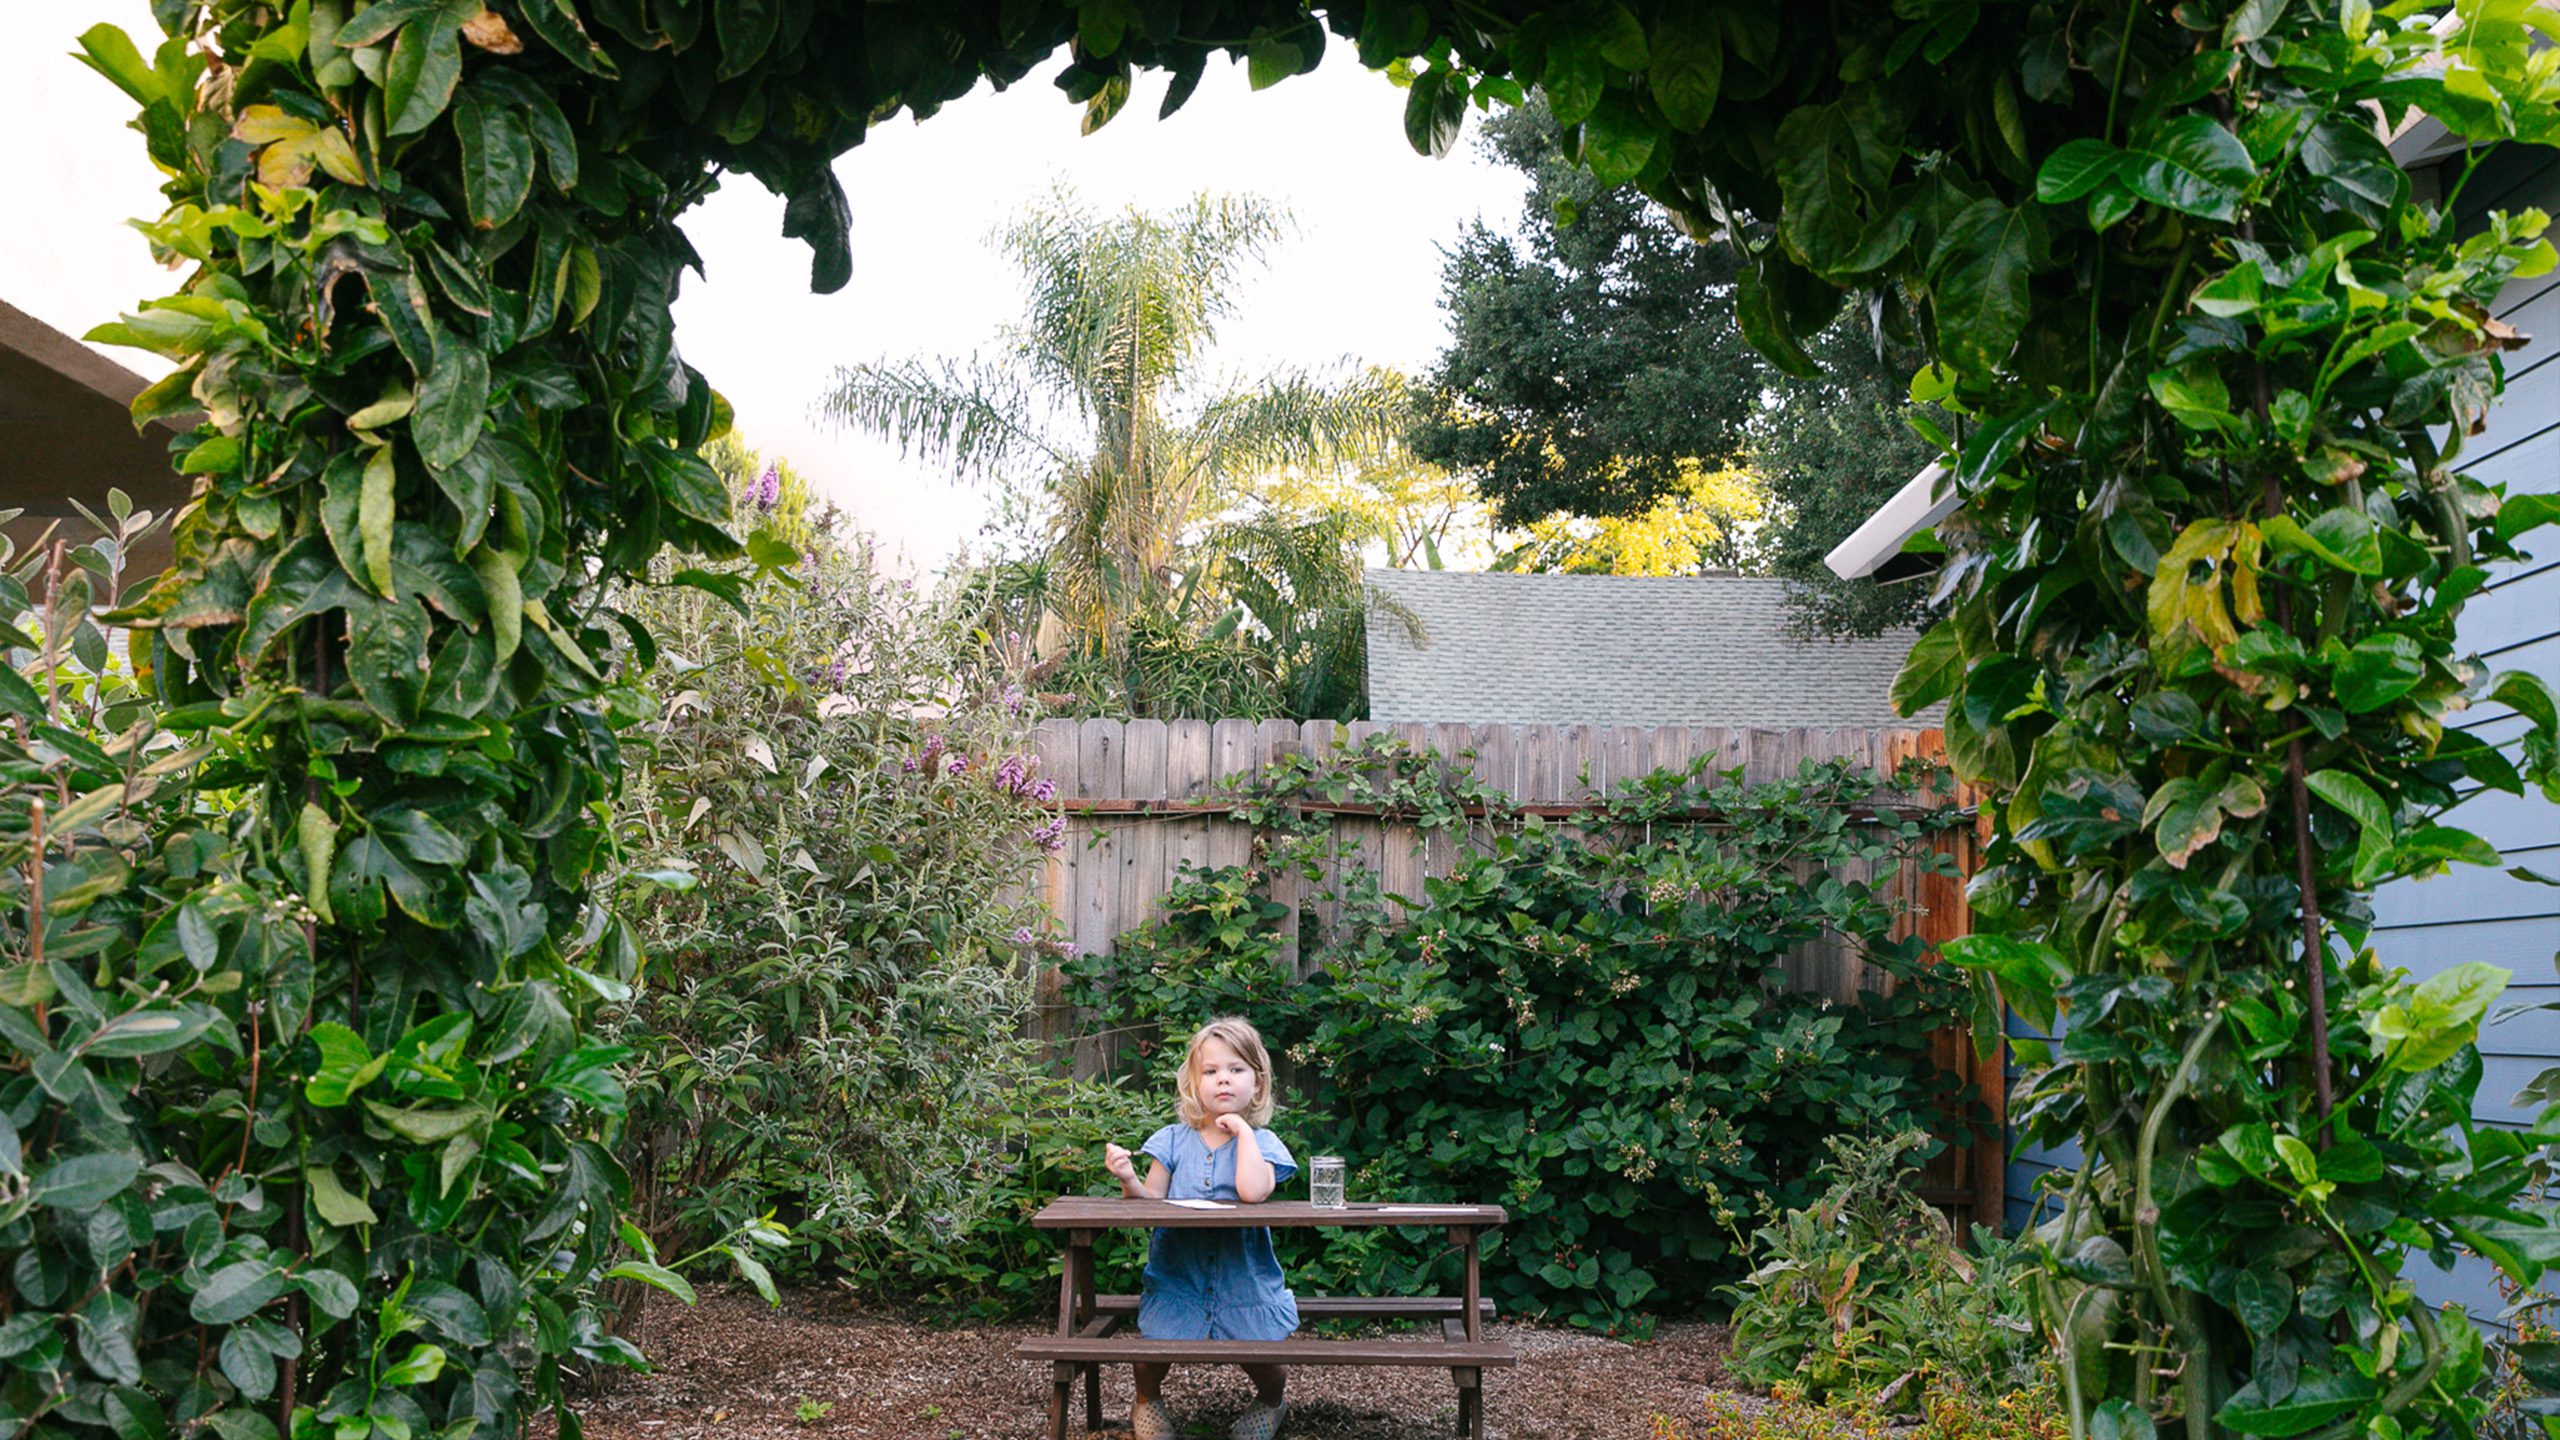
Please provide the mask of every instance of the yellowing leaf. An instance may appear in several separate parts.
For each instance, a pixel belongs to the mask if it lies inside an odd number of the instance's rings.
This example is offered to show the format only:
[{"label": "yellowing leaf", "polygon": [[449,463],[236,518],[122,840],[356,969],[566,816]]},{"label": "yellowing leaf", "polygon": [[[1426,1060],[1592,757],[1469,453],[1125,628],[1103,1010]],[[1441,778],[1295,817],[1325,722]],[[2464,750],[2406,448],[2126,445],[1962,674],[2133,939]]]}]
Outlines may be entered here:
[{"label": "yellowing leaf", "polygon": [[378,447],[364,469],[358,507],[358,527],[367,577],[378,593],[388,597],[394,593],[391,563],[396,468],[392,446]]},{"label": "yellowing leaf", "polygon": [[339,827],[330,816],[316,805],[306,802],[297,821],[297,843],[305,865],[307,880],[306,902],[323,923],[335,923],[327,895]]},{"label": "yellowing leaf", "polygon": [[512,552],[484,544],[474,549],[468,562],[485,591],[496,662],[506,664],[520,645],[523,604],[517,556]]}]

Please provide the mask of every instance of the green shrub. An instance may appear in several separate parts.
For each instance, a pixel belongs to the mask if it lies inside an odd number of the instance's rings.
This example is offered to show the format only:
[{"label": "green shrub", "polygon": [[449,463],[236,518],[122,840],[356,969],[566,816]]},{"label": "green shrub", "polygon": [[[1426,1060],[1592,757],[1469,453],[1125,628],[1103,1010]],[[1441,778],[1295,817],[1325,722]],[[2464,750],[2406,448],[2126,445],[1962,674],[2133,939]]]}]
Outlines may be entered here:
[{"label": "green shrub", "polygon": [[[13,1283],[0,1340],[0,1434],[274,1437],[508,1432],[560,1396],[565,1368],[637,1361],[590,1302],[614,1254],[622,1173],[600,1141],[623,1102],[611,1050],[579,1035],[581,992],[611,985],[630,956],[627,933],[606,919],[569,951],[549,917],[576,913],[575,874],[599,839],[574,801],[608,761],[618,712],[562,699],[543,677],[490,694],[475,714],[468,776],[442,773],[443,749],[379,733],[360,706],[288,687],[302,654],[280,664],[274,686],[167,709],[186,662],[168,635],[134,630],[121,653],[107,639],[127,552],[155,523],[117,493],[100,541],[16,558],[0,546],[0,945],[0,1033],[12,1058],[0,1080],[0,1264]],[[539,783],[570,802],[540,838],[505,823]],[[288,745],[295,784],[268,787],[265,746]],[[450,868],[466,859],[477,869],[465,901]]]},{"label": "green shrub", "polygon": [[[1125,938],[1116,956],[1074,962],[1075,995],[1099,1030],[1135,1032],[1119,1059],[1132,1083],[1168,1095],[1180,1035],[1213,1013],[1250,1016],[1286,1061],[1279,1132],[1297,1154],[1342,1153],[1355,1197],[1503,1203],[1513,1216],[1489,1249],[1488,1291],[1506,1309],[1591,1325],[1639,1324],[1639,1310],[1690,1311],[1742,1270],[1739,1236],[1755,1206],[1808,1201],[1824,1136],[1945,1126],[1966,1113],[1929,1057],[1929,1039],[1953,1015],[1954,987],[1922,963],[1922,942],[1892,934],[1903,909],[1853,875],[1854,866],[1922,859],[1933,824],[1914,819],[1863,825],[1850,816],[1878,780],[1848,763],[1813,764],[1785,784],[1745,787],[1733,775],[1661,774],[1627,791],[1587,830],[1525,818],[1428,888],[1408,919],[1354,866],[1340,922],[1320,934],[1311,908],[1299,925],[1318,962],[1310,979],[1294,981],[1281,957],[1271,871],[1307,863],[1330,840],[1289,823],[1291,798],[1374,799],[1408,811],[1427,829],[1455,824],[1484,795],[1449,790],[1432,758],[1381,736],[1334,766],[1285,761],[1238,797],[1239,813],[1278,827],[1260,869],[1186,871],[1161,923]],[[1288,1236],[1293,1284],[1402,1290],[1449,1280],[1450,1259],[1379,1231]],[[1850,947],[1893,978],[1893,990],[1841,1005],[1782,988],[1788,952],[1821,938]],[[1712,823],[1681,820],[1695,805]]]},{"label": "green shrub", "polygon": [[1790,1210],[1754,1238],[1755,1269],[1733,1295],[1733,1345],[1727,1368],[1747,1380],[1818,1400],[1841,1399],[1907,1410],[1919,1408],[1929,1393],[1949,1387],[1974,1395],[2000,1394],[2024,1382],[2031,1369],[2031,1335],[2020,1279],[2025,1262],[2020,1247],[1977,1225],[1971,1254],[1960,1248],[1944,1215],[1917,1196],[1914,1157],[1932,1147],[1928,1137],[1917,1132],[1885,1137],[1834,1137],[1828,1187],[1814,1203]]},{"label": "green shrub", "polygon": [[638,590],[625,603],[656,637],[658,712],[636,730],[618,820],[630,859],[623,900],[648,954],[637,995],[611,1025],[635,1054],[626,1068],[636,1211],[663,1251],[689,1250],[771,1210],[792,1236],[783,1269],[848,1263],[873,1280],[895,1281],[880,1255],[937,1255],[1000,1206],[999,1176],[1035,1141],[1027,1114],[1055,1098],[1027,1032],[1030,962],[1050,951],[1022,882],[1031,859],[1062,832],[1026,752],[1031,710],[993,665],[958,596],[922,593],[876,566],[868,543],[842,539],[794,480],[714,447],[731,483],[737,526],[793,535],[804,554],[791,576],[697,575],[694,587]]}]

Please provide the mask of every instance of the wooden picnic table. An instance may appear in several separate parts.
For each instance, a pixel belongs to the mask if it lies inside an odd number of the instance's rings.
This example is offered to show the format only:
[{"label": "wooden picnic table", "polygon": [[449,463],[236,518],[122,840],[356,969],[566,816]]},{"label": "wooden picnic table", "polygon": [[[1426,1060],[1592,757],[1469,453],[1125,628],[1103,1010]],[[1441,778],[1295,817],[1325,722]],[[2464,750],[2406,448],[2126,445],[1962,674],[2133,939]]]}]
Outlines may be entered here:
[{"label": "wooden picnic table", "polygon": [[[1088,1431],[1101,1429],[1100,1371],[1103,1364],[1168,1363],[1387,1365],[1447,1366],[1458,1386],[1457,1434],[1477,1440],[1483,1435],[1481,1370],[1515,1364],[1516,1354],[1507,1343],[1485,1339],[1482,1328],[1494,1308],[1481,1291],[1479,1240],[1482,1232],[1505,1223],[1508,1214],[1500,1206],[1367,1203],[1327,1209],[1304,1202],[1237,1204],[1213,1208],[1110,1196],[1072,1196],[1053,1201],[1033,1218],[1036,1229],[1060,1232],[1065,1247],[1056,1333],[1022,1342],[1016,1356],[1054,1365],[1049,1419],[1051,1440],[1066,1440],[1068,1410],[1077,1374],[1084,1376]],[[1138,1296],[1095,1295],[1093,1246],[1104,1230],[1174,1228],[1363,1228],[1417,1226],[1444,1229],[1464,1260],[1463,1294],[1454,1296],[1402,1297],[1298,1296],[1301,1321],[1338,1318],[1440,1320],[1439,1333],[1414,1339],[1324,1340],[1295,1335],[1276,1342],[1158,1340],[1116,1333],[1137,1314]]]}]

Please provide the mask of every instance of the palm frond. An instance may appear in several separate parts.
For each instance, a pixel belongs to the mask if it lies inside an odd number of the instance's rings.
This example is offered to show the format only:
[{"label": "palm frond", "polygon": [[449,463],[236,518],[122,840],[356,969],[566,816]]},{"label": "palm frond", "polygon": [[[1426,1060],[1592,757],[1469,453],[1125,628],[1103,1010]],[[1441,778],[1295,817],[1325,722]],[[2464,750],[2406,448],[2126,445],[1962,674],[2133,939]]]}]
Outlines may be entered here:
[{"label": "palm frond", "polygon": [[1331,381],[1301,369],[1277,372],[1253,387],[1231,391],[1208,403],[1190,428],[1184,446],[1206,482],[1217,485],[1256,472],[1288,467],[1353,463],[1381,457],[1405,427],[1410,401],[1404,378],[1391,371],[1374,368]]},{"label": "palm frond", "polygon": [[946,465],[963,479],[995,476],[1027,463],[1054,468],[1068,457],[1041,432],[1030,393],[1008,372],[974,359],[966,364],[913,360],[839,367],[832,389],[819,401],[819,411],[841,425],[895,441],[903,453]]}]

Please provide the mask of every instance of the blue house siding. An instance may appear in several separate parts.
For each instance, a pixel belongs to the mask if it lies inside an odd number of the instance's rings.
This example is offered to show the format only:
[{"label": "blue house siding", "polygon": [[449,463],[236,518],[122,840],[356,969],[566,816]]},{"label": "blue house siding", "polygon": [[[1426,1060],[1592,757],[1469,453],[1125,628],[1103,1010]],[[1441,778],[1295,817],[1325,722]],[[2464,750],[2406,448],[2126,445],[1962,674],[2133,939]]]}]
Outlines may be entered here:
[{"label": "blue house siding", "polygon": [[[2376,896],[2372,944],[2383,961],[2423,977],[2464,961],[2487,961],[2515,973],[2508,1003],[2560,1002],[2560,888],[2531,884],[2498,872],[2467,867],[2444,876],[2386,886]],[[2560,273],[2512,285],[2493,310],[2535,342],[2510,358],[2507,392],[2486,433],[2471,439],[2457,461],[2466,474],[2516,493],[2560,493]],[[2533,559],[2493,567],[2491,583],[2465,608],[2461,639],[2493,670],[2531,670],[2560,684],[2560,539],[2547,529],[2532,537]],[[2518,1091],[2546,1068],[2560,1064],[2560,1011],[2533,1011],[2488,1027],[2483,1033],[2484,1075],[2474,1113],[2482,1123],[2519,1128],[2532,1118],[2514,1102]],[[2560,808],[2541,798],[2485,792],[2467,797],[2448,818],[2499,845],[2514,864],[2560,875]],[[2465,215],[2533,206],[2560,215],[2560,154],[2512,149],[2480,168],[2458,200]],[[2495,1317],[2501,1304],[2485,1262],[2465,1259],[2448,1274],[2421,1260],[2409,1272],[2416,1289],[2433,1304],[2459,1302],[2476,1319]],[[2006,1215],[2013,1229],[2027,1223],[2038,1179],[2065,1184],[2078,1155],[2016,1146],[2013,1132]],[[2506,707],[2483,704],[2459,721],[2461,728],[2510,751],[2525,727]],[[2012,1018],[2012,1036],[2031,1034]]]},{"label": "blue house siding", "polygon": [[[2514,972],[2506,1005],[2560,1001],[2560,889],[2519,881],[2501,872],[2466,867],[2439,877],[2393,884],[2377,894],[2373,944],[2383,961],[2423,977],[2463,961],[2484,961]],[[2560,275],[2510,286],[2494,312],[2535,342],[2510,358],[2507,391],[2486,432],[2470,441],[2457,461],[2468,475],[2518,494],[2560,492]],[[2531,538],[2534,559],[2492,567],[2492,583],[2464,610],[2461,639],[2492,670],[2529,670],[2560,683],[2560,542],[2547,530]],[[2486,1027],[2482,1035],[2483,1075],[2474,1116],[2485,1124],[2520,1127],[2532,1119],[2516,1093],[2545,1069],[2560,1063],[2560,1012],[2536,1010]],[[2487,792],[2467,798],[2448,818],[2499,845],[2512,864],[2560,873],[2560,809],[2542,799]],[[2466,213],[2534,206],[2560,212],[2560,156],[2515,150],[2482,168],[2460,199]],[[2465,1257],[2448,1274],[2421,1260],[2407,1271],[2413,1285],[2431,1304],[2459,1303],[2476,1320],[2494,1320],[2504,1303],[2487,1262]],[[2461,722],[2461,728],[2511,752],[2524,724],[2503,706],[2483,705]]]}]

